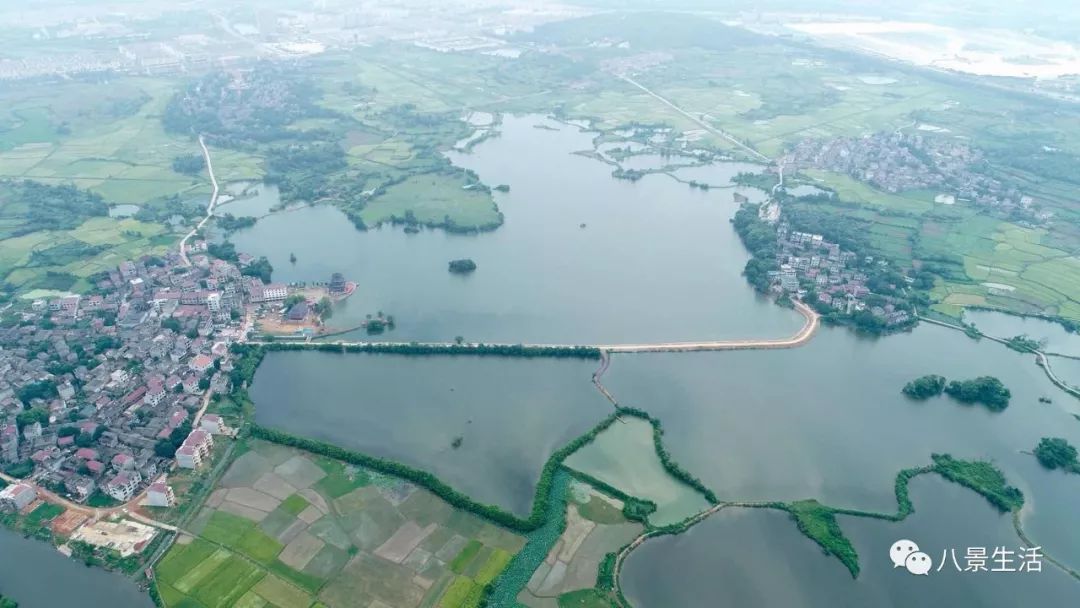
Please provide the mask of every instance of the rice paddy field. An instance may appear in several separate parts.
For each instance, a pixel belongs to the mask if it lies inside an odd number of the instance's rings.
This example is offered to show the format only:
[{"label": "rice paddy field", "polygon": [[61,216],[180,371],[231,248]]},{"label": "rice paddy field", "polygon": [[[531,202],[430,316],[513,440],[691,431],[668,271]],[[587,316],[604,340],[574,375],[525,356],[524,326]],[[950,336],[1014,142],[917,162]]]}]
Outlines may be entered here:
[{"label": "rice paddy field", "polygon": [[222,608],[229,606],[295,608],[361,606],[458,608],[476,605],[481,588],[496,577],[524,544],[524,538],[452,508],[430,493],[398,479],[273,444],[253,440],[249,449],[233,462],[190,527],[195,536],[181,537],[157,566],[156,581],[165,607]]}]

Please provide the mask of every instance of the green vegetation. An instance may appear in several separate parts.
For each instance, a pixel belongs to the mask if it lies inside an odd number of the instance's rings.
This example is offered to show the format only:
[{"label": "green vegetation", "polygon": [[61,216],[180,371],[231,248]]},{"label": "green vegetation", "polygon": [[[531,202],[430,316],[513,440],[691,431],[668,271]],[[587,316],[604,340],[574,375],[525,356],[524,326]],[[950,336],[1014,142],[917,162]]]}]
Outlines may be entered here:
[{"label": "green vegetation", "polygon": [[178,173],[191,175],[195,175],[203,171],[205,167],[205,158],[200,154],[185,154],[174,158],[171,165],[173,170]]},{"label": "green vegetation", "polygon": [[994,411],[1004,410],[1008,405],[1012,394],[999,379],[989,376],[984,376],[973,379],[961,381],[952,381],[945,387],[944,392],[961,403],[979,403]]},{"label": "green vegetation", "polygon": [[0,608],[18,608],[19,604],[15,601],[0,594]]},{"label": "green vegetation", "polygon": [[594,589],[583,589],[562,594],[557,598],[558,608],[613,608],[617,605],[607,596]]},{"label": "green vegetation", "polygon": [[809,538],[819,544],[825,553],[836,556],[849,570],[853,578],[857,578],[860,570],[857,553],[840,528],[835,518],[836,510],[821,504],[815,500],[804,500],[786,504],[784,508],[790,513],[800,531]]},{"label": "green vegetation", "polygon": [[472,539],[465,546],[449,563],[450,569],[457,574],[463,574],[465,567],[469,565],[477,555],[483,546],[478,540]]},{"label": "green vegetation", "polygon": [[1080,473],[1080,466],[1077,449],[1069,443],[1066,439],[1057,437],[1042,437],[1036,447],[1034,454],[1042,466],[1052,470],[1059,468],[1067,472]]},{"label": "green vegetation", "polygon": [[931,456],[934,463],[933,470],[948,480],[966,487],[982,495],[993,505],[1002,512],[1017,512],[1024,505],[1024,496],[1020,490],[1009,485],[1001,471],[992,463],[984,461],[970,461],[958,460],[947,454],[935,454]]},{"label": "green vegetation", "polygon": [[1038,340],[1033,339],[1025,335],[1017,335],[1007,340],[1006,345],[1009,348],[1021,352],[1035,352],[1041,350],[1041,345]]},{"label": "green vegetation", "polygon": [[616,581],[614,580],[616,563],[618,555],[611,551],[604,556],[599,566],[595,588],[602,591],[610,591],[614,589],[616,585]]},{"label": "green vegetation", "polygon": [[[526,535],[526,545],[513,558],[499,577],[485,589],[483,605],[493,608],[516,605],[516,597],[525,588],[533,574],[547,556],[564,531],[566,524],[567,495],[571,478],[565,470],[560,468],[552,476],[551,481],[545,489],[547,493],[544,506],[541,525]],[[540,502],[539,495],[533,506]]]},{"label": "green vegetation", "polygon": [[473,260],[469,259],[459,259],[449,262],[449,272],[456,274],[469,274],[476,270],[477,266]]},{"label": "green vegetation", "polygon": [[903,387],[902,392],[907,397],[917,400],[925,400],[931,397],[940,396],[944,390],[946,385],[946,378],[939,375],[926,375],[909,382]]}]

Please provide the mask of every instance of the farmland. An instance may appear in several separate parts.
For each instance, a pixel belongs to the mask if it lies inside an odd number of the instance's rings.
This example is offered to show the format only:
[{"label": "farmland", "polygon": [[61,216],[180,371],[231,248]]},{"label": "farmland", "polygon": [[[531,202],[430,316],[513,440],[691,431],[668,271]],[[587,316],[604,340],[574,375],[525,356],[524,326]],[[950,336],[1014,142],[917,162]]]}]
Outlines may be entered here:
[{"label": "farmland", "polygon": [[181,539],[157,566],[158,589],[166,606],[277,606],[284,608],[366,605],[455,607],[473,605],[481,588],[496,577],[525,542],[520,537],[453,508],[426,491],[396,479],[265,442],[253,441],[250,449],[234,461],[190,527],[198,535]]}]

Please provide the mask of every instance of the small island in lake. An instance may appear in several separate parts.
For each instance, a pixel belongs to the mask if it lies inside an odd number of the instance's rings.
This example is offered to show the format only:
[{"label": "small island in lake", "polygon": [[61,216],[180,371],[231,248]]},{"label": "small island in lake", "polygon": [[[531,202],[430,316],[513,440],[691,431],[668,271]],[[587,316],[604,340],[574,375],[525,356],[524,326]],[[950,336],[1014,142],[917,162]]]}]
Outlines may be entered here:
[{"label": "small island in lake", "polygon": [[467,259],[460,259],[449,262],[449,272],[457,274],[468,274],[474,272],[477,267],[476,263],[473,260],[465,258]]},{"label": "small island in lake", "polygon": [[931,374],[920,377],[907,383],[902,390],[903,394],[911,399],[921,401],[934,397],[939,396],[943,393],[962,403],[969,404],[979,403],[994,411],[1003,411],[1008,405],[1012,394],[997,377],[984,376],[968,380],[947,382],[946,377]]},{"label": "small island in lake", "polygon": [[984,376],[973,379],[961,381],[951,381],[943,391],[954,399],[963,403],[980,403],[995,411],[1004,410],[1008,405],[1011,397],[1011,393],[998,378],[990,376]]},{"label": "small island in lake", "polygon": [[929,398],[941,395],[945,388],[946,384],[946,378],[942,376],[932,374],[923,376],[907,383],[902,389],[902,393],[909,398],[917,400],[925,400]]},{"label": "small island in lake", "polygon": [[1042,437],[1036,447],[1033,454],[1045,468],[1053,470],[1059,468],[1067,472],[1080,473],[1080,462],[1078,462],[1078,450],[1065,439],[1057,437]]}]

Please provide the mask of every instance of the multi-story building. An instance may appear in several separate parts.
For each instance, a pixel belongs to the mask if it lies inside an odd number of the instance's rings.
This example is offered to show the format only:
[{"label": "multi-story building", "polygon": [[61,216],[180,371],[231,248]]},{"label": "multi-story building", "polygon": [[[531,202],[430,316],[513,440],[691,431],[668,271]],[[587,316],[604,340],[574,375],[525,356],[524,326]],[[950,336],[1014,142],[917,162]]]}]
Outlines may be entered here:
[{"label": "multi-story building", "polygon": [[141,481],[141,476],[138,472],[133,470],[120,473],[115,476],[104,485],[104,490],[108,495],[117,500],[123,502],[129,501],[137,492],[139,484]]},{"label": "multi-story building", "polygon": [[0,491],[0,510],[15,512],[20,511],[35,500],[37,496],[36,490],[28,484],[18,483],[9,486]]},{"label": "multi-story building", "polygon": [[143,501],[143,505],[157,507],[172,507],[175,503],[175,496],[172,488],[163,482],[159,481],[151,484],[148,488],[145,500]]}]

